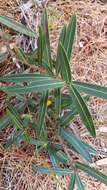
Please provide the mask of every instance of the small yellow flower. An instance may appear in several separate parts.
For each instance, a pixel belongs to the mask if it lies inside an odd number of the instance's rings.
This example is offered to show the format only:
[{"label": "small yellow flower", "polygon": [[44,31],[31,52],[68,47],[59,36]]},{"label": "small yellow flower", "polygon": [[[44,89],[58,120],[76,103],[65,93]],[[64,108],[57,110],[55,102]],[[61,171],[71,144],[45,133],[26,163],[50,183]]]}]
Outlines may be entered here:
[{"label": "small yellow flower", "polygon": [[48,99],[47,103],[47,107],[48,107],[52,105],[52,100],[50,99]]}]

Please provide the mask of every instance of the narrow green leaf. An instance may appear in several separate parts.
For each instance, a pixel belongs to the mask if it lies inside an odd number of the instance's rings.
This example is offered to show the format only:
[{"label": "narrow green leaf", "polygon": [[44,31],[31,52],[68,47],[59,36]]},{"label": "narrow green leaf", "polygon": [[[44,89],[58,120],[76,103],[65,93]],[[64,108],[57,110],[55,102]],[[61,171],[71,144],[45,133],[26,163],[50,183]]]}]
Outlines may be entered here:
[{"label": "narrow green leaf", "polygon": [[69,185],[68,190],[74,190],[75,182],[75,180],[76,176],[74,172],[71,176]]},{"label": "narrow green leaf", "polygon": [[65,163],[68,161],[68,158],[65,153],[61,150],[60,150],[55,153],[55,154],[57,158],[60,162]]},{"label": "narrow green leaf", "polygon": [[11,110],[7,110],[7,113],[11,120],[11,121],[15,126],[17,130],[19,129],[23,129],[24,128],[17,116],[16,114],[11,111],[13,110],[9,111]]},{"label": "narrow green leaf", "polygon": [[54,150],[48,149],[48,153],[51,161],[52,162],[52,166],[55,167],[57,167],[58,160],[56,159],[55,152]]},{"label": "narrow green leaf", "polygon": [[66,51],[63,45],[60,43],[60,60],[62,64],[61,65],[61,69],[60,70],[62,78],[68,83],[70,83],[72,78],[71,75],[71,71],[69,62],[67,56]]},{"label": "narrow green leaf", "polygon": [[75,87],[77,89],[81,92],[85,92],[85,93],[90,95],[93,96],[99,97],[105,99],[107,99],[107,87],[102,86],[94,84],[86,83],[75,81],[73,81],[73,84]]},{"label": "narrow green leaf", "polygon": [[70,107],[68,108],[72,107],[72,102],[73,104],[72,97],[68,94],[61,94],[61,109],[67,108]]},{"label": "narrow green leaf", "polygon": [[19,60],[25,64],[26,65],[28,65],[29,64],[26,54],[25,54],[23,49],[15,47],[14,49],[17,56]]},{"label": "narrow green leaf", "polygon": [[28,54],[28,53],[25,54],[27,58],[29,64],[32,65],[38,65],[38,49],[36,49],[34,50]]},{"label": "narrow green leaf", "polygon": [[89,174],[89,175],[94,177],[99,181],[105,184],[106,186],[107,184],[107,175],[105,175],[94,168],[91,167],[85,164],[83,164],[79,162],[78,161],[75,165],[77,168]]},{"label": "narrow green leaf", "polygon": [[60,115],[61,109],[61,97],[60,88],[56,89],[54,94],[55,96],[55,110],[58,116]]},{"label": "narrow green leaf", "polygon": [[[6,127],[11,123],[11,120],[9,116],[7,115],[3,116],[0,120],[0,130],[5,128]],[[17,105],[17,109],[18,113],[22,113],[24,111],[25,107],[25,103],[21,102],[21,103]]]},{"label": "narrow green leaf", "polygon": [[92,160],[90,155],[88,151],[83,144],[80,139],[79,139],[74,135],[70,132],[68,132],[64,129],[61,129],[61,137],[65,140],[72,146],[73,146],[75,150],[79,153],[81,154],[79,155],[82,155],[87,161],[91,162]]},{"label": "narrow green leaf", "polygon": [[47,63],[46,60],[43,59],[43,66],[46,70],[49,75],[52,76],[53,76],[52,70],[51,69]]},{"label": "narrow green leaf", "polygon": [[58,88],[63,86],[64,84],[64,82],[60,80],[53,79],[49,79],[45,80],[41,79],[41,81],[36,81],[32,83],[31,83],[27,86],[22,86],[16,85],[16,86],[14,85],[10,86],[0,87],[0,90],[4,91],[8,93],[13,93],[13,97],[14,95],[15,94],[24,94],[32,92],[41,92],[54,89],[54,88]]},{"label": "narrow green leaf", "polygon": [[[81,144],[82,142],[83,146],[88,152],[91,156],[92,157],[96,155],[97,155],[97,151],[91,146],[87,144],[83,141],[81,139]],[[67,146],[77,153],[78,153],[80,152],[76,152],[78,151],[70,144]]]},{"label": "narrow green leaf", "polygon": [[20,74],[16,74],[8,75],[0,77],[0,81],[7,82],[21,83],[22,82],[32,82],[45,80],[49,79],[53,79],[49,77],[50,76],[40,74],[38,73],[30,73],[22,74],[24,73]]},{"label": "narrow green leaf", "polygon": [[43,33],[41,25],[39,28],[39,32],[38,43],[38,59],[39,65],[42,65],[43,53]]},{"label": "narrow green leaf", "polygon": [[97,151],[90,145],[86,143],[83,141],[82,142],[83,144],[87,150],[91,155],[97,155]]},{"label": "narrow green leaf", "polygon": [[18,58],[23,64],[28,65],[38,65],[38,54],[37,49],[29,53],[25,53],[23,49],[21,48],[19,48],[15,47],[14,50]]},{"label": "narrow green leaf", "polygon": [[78,190],[84,190],[84,187],[79,175],[77,173],[76,176],[76,182]]},{"label": "narrow green leaf", "polygon": [[78,91],[73,87],[75,86],[71,86],[71,94],[74,102],[79,114],[80,114],[80,116],[84,124],[87,128],[91,135],[94,137],[96,136],[95,126],[94,126],[92,118],[88,109],[83,99],[80,95]]},{"label": "narrow green leaf", "polygon": [[40,172],[46,174],[51,174],[60,176],[67,175],[71,175],[72,174],[72,170],[71,169],[63,168],[64,169],[60,168],[56,167],[57,168],[50,168],[42,167],[34,165],[32,167],[34,171]]},{"label": "narrow green leaf", "polygon": [[[24,132],[24,126],[20,117],[18,113],[16,108],[14,107],[13,106],[11,103],[7,102],[8,110],[7,108],[7,113],[11,120],[11,121],[15,126],[17,130],[23,130]],[[28,134],[26,133],[24,133],[24,135],[27,141],[30,140],[28,138]]]},{"label": "narrow green leaf", "polygon": [[16,31],[31,37],[35,37],[36,35],[36,33],[35,32],[24,25],[13,20],[14,19],[9,18],[6,16],[0,16],[0,23],[1,23],[10,28],[11,28]]},{"label": "narrow green leaf", "polygon": [[73,120],[77,114],[78,113],[75,108],[73,111],[66,112],[61,118],[59,122],[60,126],[64,126],[73,121]]},{"label": "narrow green leaf", "polygon": [[44,50],[43,55],[44,53],[44,59],[47,64],[52,72],[52,64],[51,55],[50,40],[49,34],[48,23],[48,18],[46,9],[44,9],[42,16],[41,23],[41,27],[44,37],[44,44],[43,48]]},{"label": "narrow green leaf", "polygon": [[45,124],[45,118],[47,110],[47,105],[48,95],[48,91],[47,91],[43,93],[42,100],[40,105],[40,109],[38,121],[38,135],[40,139],[44,140],[46,131]]},{"label": "narrow green leaf", "polygon": [[56,74],[58,75],[59,72],[61,67],[60,53],[61,49],[60,48],[60,44],[61,42],[64,46],[64,42],[66,34],[66,24],[61,31],[58,44],[57,55],[55,67],[56,69]]},{"label": "narrow green leaf", "polygon": [[75,38],[76,24],[76,15],[73,15],[71,18],[67,28],[66,35],[66,37],[64,41],[64,48],[65,48],[67,53],[68,61],[70,61],[71,54],[73,46],[74,38]]},{"label": "narrow green leaf", "polygon": [[[61,94],[61,109],[67,109],[67,108],[73,111],[74,107],[76,110],[76,106],[75,108],[73,101],[71,94]],[[90,96],[89,95],[85,95],[81,97],[83,98],[85,102],[88,101],[89,101]]]}]

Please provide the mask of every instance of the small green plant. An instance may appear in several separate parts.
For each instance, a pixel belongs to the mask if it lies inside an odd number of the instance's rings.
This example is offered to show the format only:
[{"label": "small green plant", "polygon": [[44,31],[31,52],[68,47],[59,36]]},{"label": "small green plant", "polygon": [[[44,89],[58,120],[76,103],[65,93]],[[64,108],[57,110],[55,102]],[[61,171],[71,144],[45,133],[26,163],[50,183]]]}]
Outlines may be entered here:
[{"label": "small green plant", "polygon": [[[44,150],[49,156],[51,165],[45,166],[32,165],[33,170],[47,174],[62,175],[70,175],[70,183],[68,189],[73,190],[75,183],[80,190],[85,189],[79,175],[79,171],[81,170],[94,177],[98,180],[107,185],[107,176],[103,174],[99,171],[89,166],[92,161],[93,156],[97,154],[96,150],[73,133],[69,126],[78,114],[79,114],[82,121],[92,137],[96,138],[96,132],[93,120],[86,104],[89,96],[96,96],[102,98],[107,99],[107,87],[76,81],[73,79],[70,65],[70,60],[75,36],[76,24],[76,15],[72,16],[68,24],[63,27],[59,39],[56,59],[52,60],[51,54],[49,34],[47,13],[45,9],[42,15],[41,24],[39,27],[38,48],[27,56],[21,48],[14,48],[20,60],[25,64],[35,64],[43,70],[43,73],[28,73],[28,69],[25,73],[4,76],[0,77],[0,82],[9,82],[10,84],[6,86],[0,87],[0,90],[4,91],[7,95],[7,110],[6,114],[0,121],[0,129],[6,128],[11,123],[16,129],[14,135],[5,143],[4,147],[10,147],[14,144],[19,146],[21,142],[24,142],[35,145],[35,149],[38,156]],[[0,16],[0,22],[15,30],[31,37],[35,37],[36,33],[22,25],[6,17]],[[71,161],[68,154],[66,153],[65,146],[68,147],[81,158],[87,161],[85,164],[80,162]],[[10,101],[11,97],[15,97],[17,103],[14,107]],[[35,136],[33,138],[29,132],[29,127],[35,132]],[[66,87],[68,93],[62,93],[62,87]],[[88,95],[81,95],[80,91]],[[50,137],[50,127],[52,131]],[[49,120],[53,121],[48,124]]]}]

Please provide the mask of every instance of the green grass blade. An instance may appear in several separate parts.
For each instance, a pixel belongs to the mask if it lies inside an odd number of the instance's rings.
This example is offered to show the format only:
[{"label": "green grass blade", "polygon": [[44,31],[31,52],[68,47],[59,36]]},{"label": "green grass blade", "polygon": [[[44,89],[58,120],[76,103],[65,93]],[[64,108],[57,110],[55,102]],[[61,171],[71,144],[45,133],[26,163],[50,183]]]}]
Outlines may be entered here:
[{"label": "green grass blade", "polygon": [[43,79],[40,81],[38,81],[31,83],[27,86],[22,86],[16,85],[16,86],[14,85],[10,86],[0,87],[0,90],[5,91],[7,93],[13,93],[13,97],[15,93],[16,94],[24,94],[32,92],[41,92],[45,91],[50,90],[61,87],[64,85],[64,82],[60,80],[51,79],[43,80]]},{"label": "green grass blade", "polygon": [[58,161],[55,155],[55,151],[50,149],[48,149],[48,153],[53,167],[57,167]]},{"label": "green grass blade", "polygon": [[19,48],[15,47],[14,49],[17,57],[22,63],[29,66],[30,65],[38,65],[38,64],[37,49],[28,54],[27,52],[26,54],[22,48]]},{"label": "green grass blade", "polygon": [[[11,122],[11,120],[9,116],[7,115],[3,116],[0,120],[0,130],[1,130],[8,126]],[[24,111],[25,107],[25,103],[21,102],[21,103],[17,105],[17,109],[18,113],[22,113]]]},{"label": "green grass blade", "polygon": [[90,145],[86,143],[83,141],[82,142],[84,146],[88,151],[91,155],[97,155],[97,151]]},{"label": "green grass blade", "polygon": [[40,66],[42,65],[43,53],[43,42],[44,44],[43,39],[43,33],[41,25],[39,28],[39,32],[38,43],[38,62]]},{"label": "green grass blade", "polygon": [[38,53],[37,49],[36,49],[29,53],[25,53],[23,49],[21,48],[19,48],[15,47],[14,49],[18,59],[24,64],[29,66],[30,65],[38,65]]},{"label": "green grass blade", "polygon": [[28,53],[25,54],[29,64],[32,65],[38,65],[38,49],[36,49],[34,50],[28,54]]},{"label": "green grass blade", "polygon": [[60,162],[65,163],[68,161],[68,158],[65,153],[61,150],[60,150],[55,153],[55,154],[57,158]]},{"label": "green grass blade", "polygon": [[44,80],[51,79],[49,76],[40,74],[38,73],[29,73],[23,74],[24,73],[20,74],[16,74],[8,75],[0,77],[0,81],[7,82],[21,83],[24,82],[31,82]]},{"label": "green grass blade", "polygon": [[84,190],[84,187],[79,175],[77,173],[76,176],[76,182],[78,190]]},{"label": "green grass blade", "polygon": [[55,99],[55,110],[57,115],[59,116],[61,111],[61,97],[60,88],[57,89],[56,88],[54,93]]},{"label": "green grass blade", "polygon": [[49,34],[48,23],[48,17],[46,9],[45,8],[42,15],[41,24],[41,28],[43,33],[44,39],[43,38],[44,43],[43,47],[44,51],[43,53],[44,55],[44,59],[47,64],[52,72],[52,64],[51,55],[50,40]]},{"label": "green grass blade", "polygon": [[14,49],[17,56],[20,61],[24,64],[29,66],[30,65],[38,65],[38,54],[37,49],[29,53],[25,53],[23,49],[21,48],[19,48],[15,47]]},{"label": "green grass blade", "polygon": [[72,106],[73,100],[72,102],[72,97],[68,94],[61,94],[61,109],[67,108]]},{"label": "green grass blade", "polygon": [[64,169],[60,168],[56,167],[57,168],[50,168],[42,167],[34,165],[32,167],[34,171],[40,172],[44,174],[51,174],[60,176],[67,175],[71,175],[72,174],[72,170],[71,169],[63,168]]},{"label": "green grass blade", "polygon": [[67,28],[66,35],[66,37],[64,41],[64,47],[66,50],[68,59],[70,62],[70,59],[72,51],[74,41],[76,28],[76,15],[73,15],[71,18]]},{"label": "green grass blade", "polygon": [[68,190],[74,190],[75,182],[76,176],[74,172],[71,176],[69,185]]},{"label": "green grass blade", "polygon": [[78,114],[79,113],[82,120],[84,124],[90,133],[93,137],[97,137],[96,136],[95,126],[94,126],[92,118],[90,113],[83,99],[79,93],[74,87],[75,86],[71,86],[71,94],[77,110],[78,110]]},{"label": "green grass blade", "polygon": [[10,28],[16,31],[31,37],[34,37],[35,39],[36,33],[24,25],[13,20],[14,19],[9,18],[6,16],[0,16],[0,23],[1,23]]},{"label": "green grass blade", "polygon": [[63,79],[64,80],[68,83],[70,83],[72,78],[71,75],[71,70],[69,62],[67,56],[66,51],[63,45],[60,43],[60,56],[61,66],[61,70],[60,68],[61,75]]},{"label": "green grass blade", "polygon": [[14,49],[16,54],[18,58],[23,64],[28,65],[29,63],[28,59],[25,53],[24,54],[24,50],[20,48],[15,47]]},{"label": "green grass blade", "polygon": [[44,140],[46,131],[45,124],[45,118],[47,110],[47,105],[48,95],[48,91],[47,91],[43,93],[42,100],[40,104],[40,108],[38,120],[38,135],[40,139]]},{"label": "green grass blade", "polygon": [[61,42],[64,46],[64,42],[66,34],[66,24],[61,31],[58,44],[57,55],[55,67],[56,69],[56,74],[58,75],[59,72],[61,67],[60,53],[60,44]]},{"label": "green grass blade", "polygon": [[65,126],[69,123],[72,122],[75,117],[78,113],[75,108],[73,111],[70,111],[64,114],[61,118],[59,122],[60,126]]},{"label": "green grass blade", "polygon": [[11,121],[15,126],[17,130],[22,129],[24,128],[22,124],[22,122],[18,114],[16,109],[9,103],[8,104],[8,108],[7,113],[11,120]]},{"label": "green grass blade", "polygon": [[99,97],[105,99],[107,99],[107,87],[102,86],[94,84],[86,83],[75,81],[73,81],[73,84],[75,87],[77,89],[81,92],[85,92],[85,93],[90,95],[93,96]]},{"label": "green grass blade", "polygon": [[91,156],[87,149],[85,147],[80,139],[79,139],[74,135],[70,132],[68,132],[64,129],[61,129],[61,137],[65,140],[72,146],[73,146],[75,150],[79,153],[81,153],[79,154],[83,156],[83,159],[84,157],[87,161],[91,162],[92,161]]},{"label": "green grass blade", "polygon": [[105,175],[94,168],[91,167],[85,164],[83,164],[79,162],[78,162],[75,164],[77,168],[85,172],[86,173],[87,173],[91,176],[95,178],[99,181],[105,184],[106,186],[107,184],[107,175]]}]

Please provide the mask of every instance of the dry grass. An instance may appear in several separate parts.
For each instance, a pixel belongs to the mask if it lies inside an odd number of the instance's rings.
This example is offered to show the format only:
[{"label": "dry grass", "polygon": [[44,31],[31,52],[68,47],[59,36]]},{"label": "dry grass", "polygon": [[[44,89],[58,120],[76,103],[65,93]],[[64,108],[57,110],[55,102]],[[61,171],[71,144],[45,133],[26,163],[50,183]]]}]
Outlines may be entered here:
[{"label": "dry grass", "polygon": [[[51,32],[52,48],[53,56],[55,55],[57,44],[58,35],[61,28],[64,22],[68,22],[69,17],[73,14],[77,14],[78,22],[77,32],[75,45],[73,54],[72,59],[71,67],[73,68],[73,77],[78,80],[83,81],[107,85],[107,15],[107,4],[96,1],[92,3],[90,0],[73,1],[69,0],[55,0],[57,1],[48,0],[47,3],[49,14],[50,16],[49,25]],[[56,178],[52,176],[42,175],[38,173],[34,173],[31,168],[32,163],[36,163],[39,164],[44,162],[44,158],[38,159],[34,154],[34,150],[32,147],[28,146],[26,150],[14,148],[10,150],[4,150],[2,146],[0,149],[0,165],[1,171],[0,186],[0,190],[44,190],[67,190],[69,179],[68,177],[59,178],[59,177]],[[95,119],[95,121],[98,132],[97,138],[93,140],[87,135],[86,130],[85,131],[81,125],[80,133],[83,139],[86,139],[87,142],[92,143],[97,150],[99,150],[99,155],[96,159],[94,163],[95,167],[96,167],[103,171],[107,174],[107,163],[104,162],[99,166],[97,161],[107,157],[107,102],[104,101],[98,98],[91,98],[91,101],[89,105],[91,111]],[[22,19],[23,15],[25,19],[24,12],[18,8],[23,1],[14,0],[2,1],[0,0],[0,14],[7,15],[18,20]],[[33,25],[37,26],[40,17],[41,7],[33,6],[27,13],[27,18],[29,26]],[[93,179],[88,177],[81,174],[83,181],[85,184],[86,190],[106,190],[107,188]],[[17,66],[16,62],[11,57],[0,69],[1,74],[9,73],[20,72],[20,70]],[[2,108],[1,113],[5,104],[4,93],[0,98],[0,107]],[[10,128],[5,131],[5,138],[7,137],[10,131]],[[4,135],[3,130],[0,135],[0,141],[2,141]],[[34,42],[29,42],[35,45],[37,44]],[[8,30],[6,29],[3,27],[4,30]]]}]

